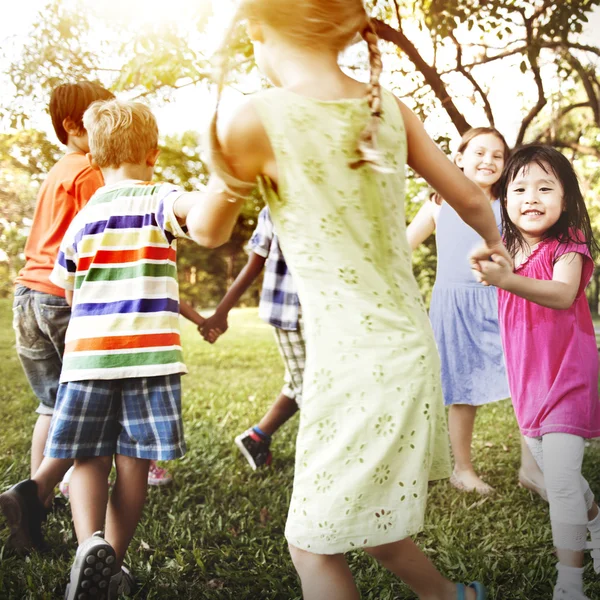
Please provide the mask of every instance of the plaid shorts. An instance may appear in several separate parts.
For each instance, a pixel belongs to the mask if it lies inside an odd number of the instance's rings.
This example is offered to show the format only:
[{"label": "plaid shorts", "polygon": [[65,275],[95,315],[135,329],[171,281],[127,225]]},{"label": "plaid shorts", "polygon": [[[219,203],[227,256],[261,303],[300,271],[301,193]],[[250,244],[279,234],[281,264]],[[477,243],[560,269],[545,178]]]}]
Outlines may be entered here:
[{"label": "plaid shorts", "polygon": [[57,401],[44,453],[47,457],[71,459],[119,454],[140,459],[167,460],[181,457],[185,452],[181,406],[181,396],[180,373],[162,376],[134,378],[116,380],[97,380],[77,381],[60,384]]},{"label": "plaid shorts", "polygon": [[300,408],[301,405],[306,352],[305,345],[302,316],[299,314],[297,330],[286,330],[274,328],[275,336],[280,353],[283,359],[285,368],[284,383],[281,393],[294,400]]}]

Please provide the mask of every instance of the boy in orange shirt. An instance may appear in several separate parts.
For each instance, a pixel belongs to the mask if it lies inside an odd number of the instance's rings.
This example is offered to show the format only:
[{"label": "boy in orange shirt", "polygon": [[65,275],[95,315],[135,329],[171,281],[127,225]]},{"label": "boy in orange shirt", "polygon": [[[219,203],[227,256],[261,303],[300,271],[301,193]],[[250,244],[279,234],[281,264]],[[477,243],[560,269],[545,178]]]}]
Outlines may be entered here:
[{"label": "boy in orange shirt", "polygon": [[100,172],[91,168],[86,156],[89,151],[88,137],[82,121],[83,113],[93,101],[114,98],[113,94],[96,83],[83,81],[77,83],[60,85],[52,91],[49,107],[53,125],[58,138],[67,148],[67,152],[51,169],[39,192],[31,230],[25,248],[26,263],[16,279],[13,309],[17,352],[27,378],[39,402],[37,420],[32,437],[31,470],[32,479],[21,482],[0,496],[0,508],[5,515],[11,530],[11,543],[17,550],[43,546],[41,526],[53,490],[71,464],[70,460],[46,459],[42,465],[43,454],[58,389],[66,329],[70,318],[70,308],[65,299],[65,292],[49,280],[64,233],[75,216],[104,182]]}]

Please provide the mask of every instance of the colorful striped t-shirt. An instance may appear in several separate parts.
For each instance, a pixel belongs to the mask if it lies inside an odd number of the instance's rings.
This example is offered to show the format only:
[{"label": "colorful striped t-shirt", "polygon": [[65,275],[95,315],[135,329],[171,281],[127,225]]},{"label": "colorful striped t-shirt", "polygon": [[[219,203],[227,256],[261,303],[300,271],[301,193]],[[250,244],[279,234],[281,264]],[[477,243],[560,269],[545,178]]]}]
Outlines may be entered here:
[{"label": "colorful striped t-shirt", "polygon": [[169,183],[151,183],[128,180],[100,188],[69,226],[60,248],[56,264],[50,278],[56,285],[74,292],[71,319],[66,333],[61,382],[100,379],[116,379],[154,376],[187,372],[182,355],[179,328],[179,297],[176,262],[176,237],[187,237],[173,211],[174,202],[184,191]]}]

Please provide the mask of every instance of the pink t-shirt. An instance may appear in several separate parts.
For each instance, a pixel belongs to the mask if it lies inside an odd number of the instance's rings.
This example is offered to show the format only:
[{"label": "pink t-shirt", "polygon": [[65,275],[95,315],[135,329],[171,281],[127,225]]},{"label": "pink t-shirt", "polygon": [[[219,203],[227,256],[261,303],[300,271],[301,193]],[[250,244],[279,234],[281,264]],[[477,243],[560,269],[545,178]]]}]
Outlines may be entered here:
[{"label": "pink t-shirt", "polygon": [[584,291],[593,274],[594,264],[585,244],[562,243],[553,238],[541,242],[532,253],[515,271],[519,275],[542,280],[552,280],[555,262],[564,254],[574,252],[584,256],[580,287],[575,300],[569,308],[562,310],[546,308],[504,290],[498,290],[500,328],[506,359],[507,370],[513,405],[520,429],[525,436],[538,437],[548,433],[563,432],[587,438],[600,437],[600,402],[598,392],[598,350],[590,311]]}]

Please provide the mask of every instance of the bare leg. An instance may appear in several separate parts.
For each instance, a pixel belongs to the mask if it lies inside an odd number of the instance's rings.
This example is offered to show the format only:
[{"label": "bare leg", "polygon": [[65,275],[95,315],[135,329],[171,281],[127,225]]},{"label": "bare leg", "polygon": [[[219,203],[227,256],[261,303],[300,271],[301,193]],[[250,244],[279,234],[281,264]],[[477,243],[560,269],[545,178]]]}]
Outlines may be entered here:
[{"label": "bare leg", "polygon": [[122,564],[126,551],[134,534],[141,517],[146,498],[148,472],[150,461],[117,454],[115,458],[117,477],[108,505],[106,516],[106,534],[105,538],[115,550],[118,568]]},{"label": "bare leg", "polygon": [[35,424],[32,437],[31,460],[31,474],[32,480],[44,457],[44,450],[51,422],[51,415],[39,415]]},{"label": "bare leg", "polygon": [[524,487],[540,495],[544,500],[548,499],[544,480],[544,476],[532,454],[523,436],[521,436],[521,465],[519,471],[519,483]]},{"label": "bare leg", "polygon": [[[455,600],[457,596],[456,584],[442,576],[421,550],[416,546],[412,540],[408,539],[367,549],[364,549],[375,558],[386,568],[411,587],[421,600]],[[466,600],[475,600],[476,596],[475,590],[469,588],[466,592]]]},{"label": "bare leg", "polygon": [[60,459],[44,457],[31,479],[37,483],[38,497],[40,501],[48,506],[52,499],[55,486],[60,482],[67,471],[74,462],[70,459]]},{"label": "bare leg", "polygon": [[489,494],[494,490],[478,476],[473,467],[471,459],[471,446],[477,407],[464,404],[455,404],[450,406],[449,413],[449,432],[455,463],[454,472],[451,482],[457,488],[468,491],[474,490],[482,494]]},{"label": "bare leg", "polygon": [[347,562],[342,554],[330,555],[314,554],[289,545],[290,551],[293,563],[300,577],[304,600],[359,600],[359,594]]},{"label": "bare leg", "polygon": [[281,393],[262,418],[258,424],[259,428],[268,435],[272,435],[299,410],[296,401]]},{"label": "bare leg", "polygon": [[103,456],[75,460],[75,467],[70,480],[70,499],[72,515],[76,533],[79,544],[91,537],[95,531],[103,531],[105,523],[108,499],[108,478],[112,465],[112,456]]}]

